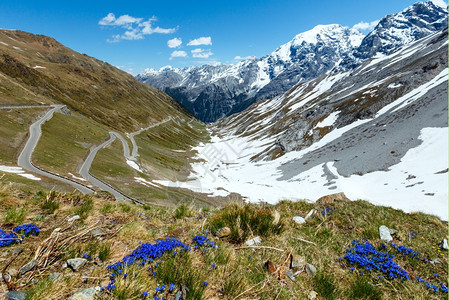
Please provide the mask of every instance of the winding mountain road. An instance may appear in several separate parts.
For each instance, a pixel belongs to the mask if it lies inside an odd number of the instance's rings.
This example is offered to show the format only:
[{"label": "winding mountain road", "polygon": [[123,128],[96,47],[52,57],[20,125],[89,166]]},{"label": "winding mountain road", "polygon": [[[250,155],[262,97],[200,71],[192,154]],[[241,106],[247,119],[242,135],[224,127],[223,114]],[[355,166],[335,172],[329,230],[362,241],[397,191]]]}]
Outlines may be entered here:
[{"label": "winding mountain road", "polygon": [[54,105],[53,108],[46,112],[46,114],[40,119],[31,125],[29,131],[29,137],[18,158],[18,165],[24,169],[37,174],[54,179],[59,181],[70,185],[84,194],[88,194],[94,192],[92,188],[68,178],[43,169],[34,165],[31,160],[32,154],[41,136],[41,127],[43,123],[52,118],[54,112],[61,110],[66,105]]}]

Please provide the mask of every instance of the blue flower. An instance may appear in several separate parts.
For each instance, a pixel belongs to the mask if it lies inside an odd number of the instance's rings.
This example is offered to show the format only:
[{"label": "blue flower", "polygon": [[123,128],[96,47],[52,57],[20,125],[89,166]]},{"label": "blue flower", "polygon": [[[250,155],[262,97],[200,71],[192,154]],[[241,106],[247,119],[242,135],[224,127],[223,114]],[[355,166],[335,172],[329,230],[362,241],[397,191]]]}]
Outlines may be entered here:
[{"label": "blue flower", "polygon": [[174,284],[169,284],[169,290],[172,291],[176,289],[176,285]]},{"label": "blue flower", "polygon": [[208,284],[205,280],[203,283],[206,288]]}]

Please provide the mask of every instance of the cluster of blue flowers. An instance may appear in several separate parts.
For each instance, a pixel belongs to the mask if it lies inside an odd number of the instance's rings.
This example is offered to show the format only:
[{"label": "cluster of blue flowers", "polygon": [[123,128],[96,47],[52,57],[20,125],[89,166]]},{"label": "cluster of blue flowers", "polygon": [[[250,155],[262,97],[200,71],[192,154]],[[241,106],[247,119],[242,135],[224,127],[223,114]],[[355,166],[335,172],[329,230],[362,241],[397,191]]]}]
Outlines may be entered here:
[{"label": "cluster of blue flowers", "polygon": [[[155,294],[153,297],[153,299],[159,300],[159,299],[163,300],[166,298],[162,296],[161,298],[160,298],[155,295],[165,292],[165,291],[172,292],[176,289],[177,286],[174,284],[169,284],[168,289],[167,286],[163,284],[164,285],[158,286],[155,289]],[[151,294],[148,292],[142,292],[141,296],[145,298]]]},{"label": "cluster of blue flowers", "polygon": [[10,245],[19,241],[18,235],[16,234],[20,234],[22,238],[31,235],[37,236],[39,233],[39,227],[34,224],[25,224],[18,226],[13,229],[13,232],[9,233],[4,232],[0,227],[0,247],[2,247]]},{"label": "cluster of blue flowers", "polygon": [[39,233],[39,228],[37,225],[33,224],[24,224],[14,228],[13,231],[18,234],[21,234],[22,237],[25,237],[30,235],[37,236]]},{"label": "cluster of blue flowers", "polygon": [[333,213],[333,209],[329,206],[327,206],[321,211],[321,215],[325,216],[327,215],[331,215]]},{"label": "cluster of blue flowers", "polygon": [[[168,238],[164,240],[157,240],[155,244],[151,244],[147,243],[142,244],[137,248],[129,255],[125,256],[122,260],[114,264],[107,266],[107,269],[113,272],[110,276],[110,283],[104,288],[111,291],[115,289],[115,280],[118,275],[122,274],[125,267],[133,264],[137,264],[141,266],[152,262],[158,258],[160,258],[163,254],[172,252],[174,256],[178,252],[176,251],[171,252],[176,248],[181,248],[180,251],[190,251],[191,247],[174,238]],[[122,275],[126,278],[127,274]],[[165,291],[165,285],[164,288]]]},{"label": "cluster of blue flowers", "polygon": [[[372,270],[377,270],[387,275],[387,278],[394,279],[399,278],[409,280],[410,278],[407,272],[396,263],[393,260],[394,256],[386,252],[378,251],[370,243],[365,240],[359,241],[353,239],[352,243],[354,247],[346,249],[347,254],[343,257],[348,260],[351,265],[357,265],[366,269],[367,271]],[[390,242],[389,245],[399,253],[405,256],[420,260],[427,263],[428,259],[421,257],[420,253],[410,248]],[[443,282],[438,282],[439,286],[435,285],[417,276],[415,276],[416,281],[425,284],[427,288],[436,293],[440,292],[448,294],[448,288]],[[383,250],[388,247],[383,243],[380,245]],[[434,277],[438,278],[439,274],[433,273]],[[383,276],[377,275],[379,279],[385,278]],[[355,267],[351,267],[350,270],[354,271]]]},{"label": "cluster of blue flowers", "polygon": [[344,257],[351,265],[357,265],[364,268],[368,271],[372,270],[376,270],[380,271],[385,274],[391,279],[397,279],[395,278],[406,279],[410,279],[409,274],[402,268],[393,260],[394,256],[386,252],[377,251],[372,244],[365,240],[360,241],[356,240],[353,240],[352,243],[354,247],[346,249],[346,253]]},{"label": "cluster of blue flowers", "polygon": [[192,241],[194,244],[194,248],[197,249],[203,247],[203,251],[207,251],[207,248],[204,248],[208,246],[215,248],[217,248],[216,244],[210,240],[207,236],[203,235],[196,235],[192,240]]}]

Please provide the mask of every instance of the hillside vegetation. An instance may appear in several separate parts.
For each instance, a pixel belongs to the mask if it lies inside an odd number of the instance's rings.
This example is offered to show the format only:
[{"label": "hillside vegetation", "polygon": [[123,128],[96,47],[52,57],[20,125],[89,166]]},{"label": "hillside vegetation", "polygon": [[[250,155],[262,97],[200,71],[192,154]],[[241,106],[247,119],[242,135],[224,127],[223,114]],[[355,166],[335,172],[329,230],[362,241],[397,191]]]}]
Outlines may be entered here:
[{"label": "hillside vegetation", "polygon": [[[106,193],[88,196],[50,191],[22,192],[2,178],[0,193],[1,234],[11,233],[14,228],[26,235],[6,246],[6,240],[1,240],[0,259],[4,281],[1,285],[1,293],[16,290],[29,299],[59,299],[81,294],[104,299],[182,299],[254,299],[447,299],[447,251],[441,251],[438,245],[442,238],[447,238],[447,224],[436,217],[419,213],[407,214],[390,208],[372,205],[364,201],[321,201],[317,203],[283,201],[276,205],[234,203],[213,210],[184,204],[175,208],[134,205],[130,203],[119,203]],[[380,241],[378,227],[384,225],[396,230],[391,243]],[[315,212],[302,225],[294,222],[293,217],[306,216],[313,208]],[[262,240],[248,246],[246,242],[257,236]],[[35,224],[39,230],[38,234],[32,225],[16,228],[22,224]]]}]

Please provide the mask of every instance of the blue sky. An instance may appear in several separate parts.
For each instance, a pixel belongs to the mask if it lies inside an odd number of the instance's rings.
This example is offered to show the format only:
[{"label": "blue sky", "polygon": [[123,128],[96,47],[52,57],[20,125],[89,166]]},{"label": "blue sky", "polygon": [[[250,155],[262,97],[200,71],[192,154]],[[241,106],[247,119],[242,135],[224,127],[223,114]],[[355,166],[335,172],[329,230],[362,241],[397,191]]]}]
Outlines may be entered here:
[{"label": "blue sky", "polygon": [[180,67],[209,63],[235,63],[239,57],[255,56],[260,57],[273,51],[280,45],[289,41],[297,34],[308,30],[319,24],[329,24],[336,23],[351,27],[362,22],[369,23],[379,19],[387,14],[398,12],[416,2],[408,0],[381,0],[371,1],[349,0],[331,0],[311,1],[307,0],[215,1],[152,1],[73,1],[1,0],[0,5],[0,28],[21,30],[51,36],[70,48],[105,61],[135,75],[142,72],[146,68],[158,68],[168,65]]}]

